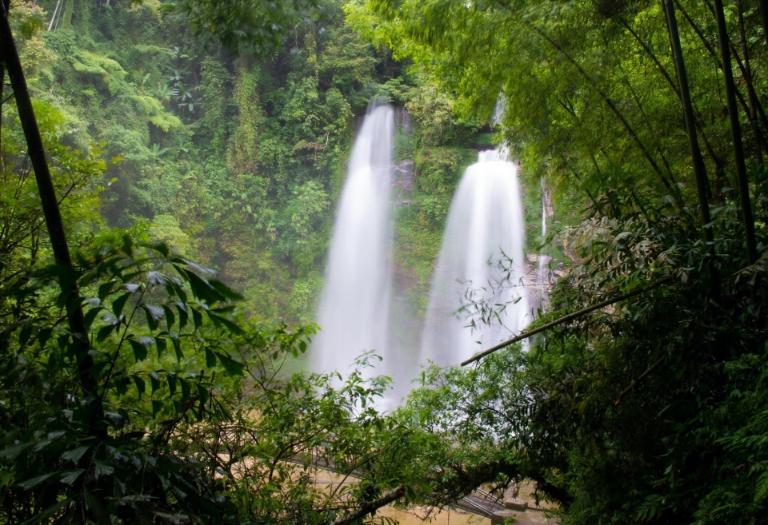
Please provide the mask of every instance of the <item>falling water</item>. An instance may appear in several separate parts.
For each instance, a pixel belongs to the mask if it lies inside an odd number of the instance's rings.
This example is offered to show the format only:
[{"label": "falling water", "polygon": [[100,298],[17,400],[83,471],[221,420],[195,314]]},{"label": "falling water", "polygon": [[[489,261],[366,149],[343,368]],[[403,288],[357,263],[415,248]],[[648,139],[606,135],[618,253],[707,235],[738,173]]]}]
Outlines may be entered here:
[{"label": "falling water", "polygon": [[[551,258],[543,254],[538,254],[538,269],[536,281],[536,287],[538,290],[538,309],[541,310],[545,309],[547,305],[548,289],[550,275],[549,264]],[[541,221],[541,232],[542,246],[546,243],[547,235],[547,222],[549,194],[545,185],[544,179],[541,179],[541,200],[542,204]]]},{"label": "falling water", "polygon": [[392,158],[394,125],[393,110],[388,106],[379,106],[369,109],[354,144],[348,167],[347,176],[338,206],[327,265],[325,283],[317,315],[320,331],[313,342],[311,350],[311,366],[315,372],[346,371],[362,353],[372,350],[386,359],[392,272],[391,264],[393,231],[391,198]]},{"label": "falling water", "polygon": [[481,152],[477,162],[467,168],[451,205],[440,254],[434,275],[422,342],[421,361],[431,360],[442,366],[456,365],[476,352],[507,338],[518,332],[530,322],[527,296],[523,283],[525,272],[524,248],[525,244],[524,222],[516,166],[507,160],[506,152],[500,149]]}]

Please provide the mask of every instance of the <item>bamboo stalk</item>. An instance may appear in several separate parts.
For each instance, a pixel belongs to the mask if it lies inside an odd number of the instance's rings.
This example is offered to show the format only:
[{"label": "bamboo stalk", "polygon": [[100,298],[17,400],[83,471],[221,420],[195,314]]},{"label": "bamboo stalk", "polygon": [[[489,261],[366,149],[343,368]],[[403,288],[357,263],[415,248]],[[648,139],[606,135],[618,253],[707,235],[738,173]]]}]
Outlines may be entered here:
[{"label": "bamboo stalk", "polygon": [[[11,81],[21,123],[27,144],[29,157],[34,170],[44,216],[52,247],[55,261],[62,270],[59,280],[59,285],[65,298],[68,323],[75,346],[79,382],[85,396],[93,403],[97,395],[97,384],[92,372],[93,360],[89,353],[90,348],[79,291],[74,275],[74,269],[66,239],[64,227],[41,136],[32,105],[28,89],[7,16],[6,6],[4,4],[0,16],[0,51]],[[95,426],[99,417],[100,411],[97,407],[93,414]]]},{"label": "bamboo stalk", "polygon": [[643,287],[637,288],[629,292],[613,297],[571,313],[533,329],[525,331],[512,338],[498,344],[475,355],[461,363],[461,366],[465,366],[477,361],[497,351],[516,343],[548,330],[556,326],[568,323],[584,316],[594,311],[645,293],[673,280],[673,276],[668,276]]},{"label": "bamboo stalk", "polygon": [[679,188],[665,176],[657,162],[635,130],[613,100],[609,96],[574,58],[559,44],[543,30],[528,22],[522,20],[522,23],[540,36],[555,49],[561,54],[576,68],[580,75],[586,79],[600,96],[611,111],[618,119],[656,175],[674,199],[681,212],[685,213],[685,206]]},{"label": "bamboo stalk", "polygon": [[743,225],[745,231],[748,261],[751,263],[757,260],[757,253],[753,215],[751,205],[743,146],[741,129],[735,95],[735,86],[732,71],[729,41],[723,8],[722,0],[714,0],[723,70],[724,74],[727,99],[727,104],[731,128],[737,172],[737,186],[739,193]]},{"label": "bamboo stalk", "polygon": [[[714,234],[709,205],[709,196],[710,192],[706,169],[698,140],[688,78],[679,35],[673,0],[662,0],[667,20],[669,38],[676,71],[683,109],[684,120],[689,142],[693,164],[699,204],[704,233],[704,240],[709,246],[711,255],[714,256]],[[712,297],[719,297],[719,276],[713,260],[709,260],[710,275],[712,280]]]}]

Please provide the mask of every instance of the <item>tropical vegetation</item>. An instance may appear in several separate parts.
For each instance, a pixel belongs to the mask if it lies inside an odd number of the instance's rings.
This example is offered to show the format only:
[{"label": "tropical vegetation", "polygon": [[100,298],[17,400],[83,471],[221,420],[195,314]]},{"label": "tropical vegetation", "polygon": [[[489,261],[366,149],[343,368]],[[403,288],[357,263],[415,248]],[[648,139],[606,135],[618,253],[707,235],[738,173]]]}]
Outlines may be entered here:
[{"label": "tropical vegetation", "polygon": [[[282,2],[13,0],[7,18],[21,60],[44,150],[33,147],[8,31],[3,30],[1,81],[0,190],[0,521],[6,523],[363,523],[388,520],[376,511],[389,504],[448,506],[477,487],[531,481],[540,497],[554,503],[561,523],[758,524],[768,512],[767,187],[768,3],[736,0],[476,0],[294,0]],[[428,368],[402,408],[383,415],[374,408],[389,382],[364,373],[374,355],[364,354],[352,376],[307,373],[304,365],[333,213],[355,124],[373,98],[402,108],[397,160],[412,161],[413,184],[403,191],[397,222],[396,271],[422,309],[453,189],[477,148],[504,141],[522,167],[529,221],[528,249],[556,256],[560,274],[524,348],[513,343],[462,368]],[[546,239],[537,234],[540,179],[555,195],[555,223]],[[40,182],[40,163],[48,168],[57,199]],[[51,227],[50,209],[60,212],[62,228]],[[489,123],[498,105],[504,110],[496,126]],[[330,491],[316,480],[330,475]]]}]

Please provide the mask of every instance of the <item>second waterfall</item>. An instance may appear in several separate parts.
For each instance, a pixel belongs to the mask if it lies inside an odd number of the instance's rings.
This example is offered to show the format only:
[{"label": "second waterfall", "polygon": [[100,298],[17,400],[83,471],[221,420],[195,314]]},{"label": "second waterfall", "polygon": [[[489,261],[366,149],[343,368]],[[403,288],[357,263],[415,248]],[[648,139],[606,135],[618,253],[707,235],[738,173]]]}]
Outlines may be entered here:
[{"label": "second waterfall", "polygon": [[516,166],[508,160],[505,148],[479,152],[478,161],[467,168],[454,197],[449,213],[439,257],[433,277],[428,310],[422,341],[421,360],[430,360],[441,366],[455,366],[475,353],[514,335],[531,321],[526,289],[525,228]]}]

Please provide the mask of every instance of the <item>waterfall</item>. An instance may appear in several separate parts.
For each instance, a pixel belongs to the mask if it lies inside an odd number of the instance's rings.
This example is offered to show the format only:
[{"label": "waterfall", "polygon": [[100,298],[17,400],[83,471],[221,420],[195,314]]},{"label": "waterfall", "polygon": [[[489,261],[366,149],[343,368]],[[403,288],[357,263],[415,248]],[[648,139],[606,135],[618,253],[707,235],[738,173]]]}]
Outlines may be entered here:
[{"label": "waterfall", "polygon": [[311,369],[317,372],[346,371],[362,353],[373,350],[387,361],[390,298],[392,282],[392,241],[393,235],[391,190],[394,123],[393,109],[389,106],[370,107],[354,143],[348,167],[346,179],[338,206],[327,264],[325,282],[317,314],[320,330],[310,349]]},{"label": "waterfall", "polygon": [[[548,255],[538,254],[538,270],[536,278],[536,287],[538,290],[538,309],[541,310],[545,309],[547,305],[548,289],[550,274],[549,264],[551,259]],[[543,247],[547,239],[547,221],[548,211],[549,195],[543,177],[540,184],[541,186],[541,202],[542,206],[541,217],[541,245]]]},{"label": "waterfall", "polygon": [[524,258],[525,230],[516,166],[508,160],[504,148],[480,152],[477,162],[467,168],[451,204],[440,253],[434,274],[422,341],[421,361],[431,360],[442,366],[456,365],[476,352],[512,336],[524,328],[531,320],[527,295],[523,282],[526,271],[526,262]]}]

